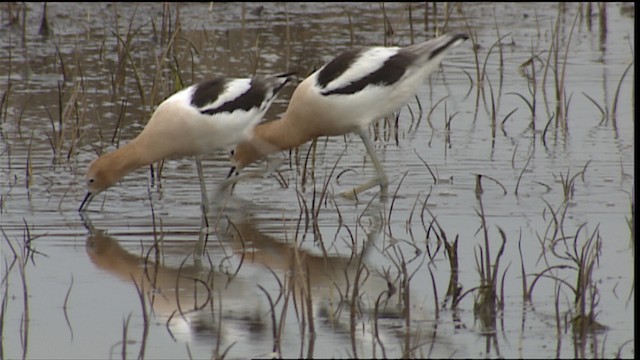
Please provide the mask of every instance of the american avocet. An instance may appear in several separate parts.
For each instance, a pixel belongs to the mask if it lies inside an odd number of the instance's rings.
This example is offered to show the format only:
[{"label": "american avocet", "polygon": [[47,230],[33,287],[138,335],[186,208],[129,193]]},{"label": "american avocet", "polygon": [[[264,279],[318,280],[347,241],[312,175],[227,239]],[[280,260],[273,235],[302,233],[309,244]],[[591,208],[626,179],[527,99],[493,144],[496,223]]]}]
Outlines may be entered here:
[{"label": "american avocet", "polygon": [[290,74],[282,74],[269,77],[243,78],[218,78],[202,82],[188,87],[172,95],[160,104],[141,133],[127,144],[112,152],[101,156],[92,162],[86,174],[87,194],[78,211],[86,210],[90,202],[96,195],[113,185],[130,172],[140,167],[164,159],[191,156],[195,156],[202,195],[202,204],[205,215],[208,208],[208,203],[200,156],[228,148],[251,138],[252,129],[264,116],[279,91],[290,78]]},{"label": "american avocet", "polygon": [[[299,84],[293,94],[285,114],[279,119],[261,123],[254,130],[254,137],[273,145],[274,151],[291,149],[320,136],[331,136],[355,133],[359,135],[363,142],[377,172],[377,176],[368,182],[342,193],[347,196],[354,196],[378,184],[383,191],[387,189],[388,179],[376,154],[368,133],[368,125],[372,122],[392,113],[408,102],[416,92],[418,86],[441,62],[449,50],[465,41],[469,36],[462,34],[446,34],[431,40],[405,47],[373,47],[347,50],[316,71]],[[236,171],[266,156],[264,148],[258,149],[249,142],[243,142],[237,146],[232,154],[232,161]]]}]

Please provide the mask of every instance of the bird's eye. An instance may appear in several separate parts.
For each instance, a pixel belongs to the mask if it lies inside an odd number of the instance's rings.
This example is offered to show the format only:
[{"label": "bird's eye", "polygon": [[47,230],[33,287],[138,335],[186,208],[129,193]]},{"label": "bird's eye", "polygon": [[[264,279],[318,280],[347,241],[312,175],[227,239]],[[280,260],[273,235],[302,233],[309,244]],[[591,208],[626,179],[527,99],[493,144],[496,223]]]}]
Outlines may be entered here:
[{"label": "bird's eye", "polygon": [[230,156],[233,156],[235,153],[235,149],[231,149],[233,150],[230,150]]},{"label": "bird's eye", "polygon": [[92,179],[88,179],[87,182],[90,184],[94,183],[95,179],[91,178]]}]

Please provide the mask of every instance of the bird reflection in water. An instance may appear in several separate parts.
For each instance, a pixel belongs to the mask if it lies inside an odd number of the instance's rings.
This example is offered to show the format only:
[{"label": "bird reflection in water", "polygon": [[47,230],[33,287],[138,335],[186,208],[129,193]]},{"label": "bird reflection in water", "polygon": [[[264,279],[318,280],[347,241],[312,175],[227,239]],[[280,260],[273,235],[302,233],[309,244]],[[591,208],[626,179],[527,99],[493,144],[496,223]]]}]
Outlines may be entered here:
[{"label": "bird reflection in water", "polygon": [[[272,319],[288,322],[283,331],[288,332],[295,329],[299,337],[301,330],[318,333],[329,329],[331,333],[345,333],[343,346],[371,347],[374,342],[397,344],[407,338],[407,332],[403,330],[405,315],[401,274],[385,271],[371,261],[370,255],[383,257],[375,243],[382,231],[383,215],[380,209],[370,208],[371,225],[365,237],[344,256],[324,254],[320,251],[302,246],[286,232],[274,230],[283,229],[282,220],[254,216],[248,211],[251,207],[234,198],[234,208],[226,212],[218,226],[217,235],[226,252],[231,248],[239,266],[235,272],[221,272],[219,266],[186,265],[189,256],[174,259],[173,263],[183,261],[179,266],[170,266],[170,248],[163,247],[163,261],[154,260],[153,250],[146,252],[152,256],[141,256],[126,251],[115,238],[89,225],[90,233],[86,243],[88,255],[97,267],[135,285],[144,296],[155,314],[167,319],[167,326],[172,335],[189,334],[190,339],[224,337],[230,333],[238,335],[237,339],[223,339],[225,343],[249,338],[269,341],[274,324]],[[315,336],[310,336],[309,354],[313,355]],[[422,317],[412,313],[412,320]],[[231,325],[237,331],[227,331]],[[378,321],[387,323],[379,326]]]},{"label": "bird reflection in water", "polygon": [[[147,252],[147,256],[131,253],[124,249],[115,237],[107,235],[105,231],[93,229],[86,242],[86,250],[91,260],[98,268],[134,285],[150,305],[154,315],[165,321],[171,335],[185,340],[218,337],[218,324],[221,319],[224,324],[229,323],[240,327],[240,331],[254,335],[264,336],[265,327],[262,307],[256,297],[246,296],[251,290],[243,278],[230,279],[227,274],[199,265],[186,264],[189,256],[185,257],[179,266],[166,266],[163,261],[156,261],[153,249]],[[164,250],[163,258],[168,260],[171,254]],[[255,301],[243,301],[238,305],[238,299]],[[223,312],[219,311],[219,305],[223,305]],[[217,318],[218,314],[222,314],[222,319]]]}]

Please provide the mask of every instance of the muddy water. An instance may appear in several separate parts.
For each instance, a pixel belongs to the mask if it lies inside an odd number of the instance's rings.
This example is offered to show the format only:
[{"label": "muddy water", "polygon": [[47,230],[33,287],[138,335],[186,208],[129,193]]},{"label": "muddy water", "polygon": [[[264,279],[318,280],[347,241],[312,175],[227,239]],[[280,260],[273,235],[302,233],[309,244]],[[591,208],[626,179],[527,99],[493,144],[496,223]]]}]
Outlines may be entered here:
[{"label": "muddy water", "polygon": [[[624,74],[634,55],[634,10],[630,4],[608,4],[603,8],[574,4],[469,4],[425,10],[424,4],[183,4],[47,4],[48,35],[40,34],[43,4],[31,3],[25,5],[3,4],[0,19],[1,146],[2,354],[5,358],[216,357],[402,357],[634,357],[633,215],[634,173],[633,68]],[[156,104],[182,86],[215,75],[243,76],[296,70],[301,78],[343,50],[357,45],[406,44],[431,37],[446,26],[448,31],[472,33],[477,43],[477,59],[471,41],[457,48],[420,88],[416,98],[395,117],[372,126],[377,152],[392,182],[385,200],[373,189],[352,202],[337,193],[370,178],[375,173],[357,136],[327,138],[280,155],[284,162],[275,176],[238,183],[232,196],[216,203],[203,259],[192,257],[200,232],[200,192],[192,159],[172,159],[160,170],[139,169],[95,200],[84,218],[76,211],[84,195],[83,172],[94,157],[132,139],[143,127]],[[583,338],[570,324],[581,308],[576,305],[577,271],[590,263],[594,265],[586,283],[586,307],[607,330],[587,331]],[[486,254],[494,270],[497,258],[497,287],[502,306],[490,316],[475,312]],[[456,243],[462,297],[454,310],[446,293],[451,271],[443,240]],[[225,178],[230,165],[224,151],[204,159],[210,191]],[[285,88],[266,117],[273,118],[284,110],[294,85]],[[523,271],[531,294],[531,301],[523,301]],[[564,86],[562,106],[557,107],[556,88]],[[479,174],[483,192],[476,192]]]}]

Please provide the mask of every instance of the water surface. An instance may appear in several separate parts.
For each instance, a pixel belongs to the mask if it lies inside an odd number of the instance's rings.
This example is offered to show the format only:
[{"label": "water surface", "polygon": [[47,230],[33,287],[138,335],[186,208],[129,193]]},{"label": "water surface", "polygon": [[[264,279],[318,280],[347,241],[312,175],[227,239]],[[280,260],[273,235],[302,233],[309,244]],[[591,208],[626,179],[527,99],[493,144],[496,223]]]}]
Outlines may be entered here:
[{"label": "water surface", "polygon": [[[384,3],[147,4],[47,4],[48,34],[40,34],[43,5],[2,4],[0,36],[1,141],[2,356],[8,358],[147,358],[349,357],[634,357],[633,207],[634,203],[634,67],[626,72],[634,57],[634,7],[628,3],[602,5],[521,3],[437,5],[437,16],[423,4]],[[109,151],[137,136],[157,104],[182,86],[216,75],[244,76],[296,70],[300,80],[344,49],[365,45],[408,45],[444,31],[470,33],[476,41],[477,59],[471,40],[454,50],[422,86],[413,101],[396,115],[371,127],[378,155],[392,181],[385,201],[374,188],[355,201],[337,196],[340,191],[368,180],[375,173],[358,136],[325,138],[280,155],[285,161],[276,176],[240,182],[225,203],[218,202],[202,260],[192,256],[200,233],[200,191],[192,159],[166,160],[159,179],[144,167],[96,198],[84,218],[76,211],[85,193],[83,172],[98,153]],[[589,331],[583,339],[572,330],[571,321],[576,315],[577,264],[570,256],[584,253],[594,266],[587,287],[588,306],[607,330]],[[505,244],[499,261],[497,289],[504,305],[489,318],[475,311],[486,250],[483,218],[486,225],[492,269],[504,236]],[[446,293],[451,271],[442,241],[458,241],[459,281],[464,295],[454,310]],[[204,158],[205,170],[212,193],[229,171],[228,154],[222,152]],[[269,120],[283,112],[295,84],[286,87],[268,113]],[[528,288],[540,273],[529,302],[523,300],[523,267]],[[560,85],[564,88],[560,109],[555,96]],[[484,191],[477,196],[478,174]]]}]

